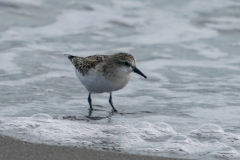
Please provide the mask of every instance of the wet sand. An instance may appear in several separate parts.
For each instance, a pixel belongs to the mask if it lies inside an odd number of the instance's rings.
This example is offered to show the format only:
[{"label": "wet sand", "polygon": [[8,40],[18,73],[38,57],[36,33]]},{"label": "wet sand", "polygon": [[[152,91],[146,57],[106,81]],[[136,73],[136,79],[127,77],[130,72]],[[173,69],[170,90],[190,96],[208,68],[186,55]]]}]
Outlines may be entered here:
[{"label": "wet sand", "polygon": [[0,159],[3,160],[58,160],[94,160],[92,159],[99,160],[153,160],[179,160],[179,159],[159,157],[148,156],[128,154],[113,152],[103,151],[88,149],[79,148],[75,147],[59,146],[40,144],[31,143],[18,140],[5,136],[0,135]]}]

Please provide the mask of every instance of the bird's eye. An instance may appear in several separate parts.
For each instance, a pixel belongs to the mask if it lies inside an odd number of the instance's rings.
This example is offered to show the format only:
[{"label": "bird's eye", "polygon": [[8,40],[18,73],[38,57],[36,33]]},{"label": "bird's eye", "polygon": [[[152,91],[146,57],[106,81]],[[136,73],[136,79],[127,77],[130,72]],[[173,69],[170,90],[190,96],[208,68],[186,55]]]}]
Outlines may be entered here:
[{"label": "bird's eye", "polygon": [[126,66],[130,66],[130,63],[126,62],[124,62],[125,67]]}]

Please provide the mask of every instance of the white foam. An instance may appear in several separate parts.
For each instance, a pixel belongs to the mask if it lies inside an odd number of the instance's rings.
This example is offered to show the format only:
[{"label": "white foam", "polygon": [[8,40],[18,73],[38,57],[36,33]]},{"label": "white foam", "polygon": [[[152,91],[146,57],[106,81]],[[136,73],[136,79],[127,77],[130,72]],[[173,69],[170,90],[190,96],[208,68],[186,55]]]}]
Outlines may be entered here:
[{"label": "white foam", "polygon": [[[33,42],[32,43],[28,43],[26,47],[22,48],[18,48],[19,51],[24,51],[22,52],[29,51],[39,51],[39,50],[43,52],[44,51],[46,52],[51,51],[53,52],[57,50],[58,49],[52,48],[54,47],[53,44],[48,44],[50,43],[46,44],[47,43],[41,44],[37,44]],[[55,47],[59,49],[61,47],[59,46]],[[79,45],[77,46],[82,46],[80,45]]]},{"label": "white foam", "polygon": [[121,6],[120,7],[129,9],[136,8],[134,9],[139,8],[146,6],[144,4],[138,1],[131,1],[124,0],[120,1],[114,1],[114,3],[116,6],[115,7]]},{"label": "white foam", "polygon": [[[152,52],[151,54],[155,56],[158,56],[164,58],[174,58],[174,56],[169,54],[162,54],[161,52],[161,54],[158,52]],[[170,50],[167,49],[163,51],[168,52],[172,52],[172,50],[168,49]]]},{"label": "white foam", "polygon": [[[224,69],[234,70],[236,71],[240,69],[237,66],[229,65],[229,63],[233,63],[239,61],[239,59],[238,57],[234,57],[236,58],[221,61],[217,61],[199,60],[195,60],[197,61],[192,60],[188,60],[182,59],[181,61],[178,59],[157,59],[149,61],[145,61],[138,64],[139,68],[142,66],[146,66],[145,67],[144,69],[147,71],[154,71],[154,70],[167,68],[168,66],[181,67],[196,67],[205,68]],[[150,63],[153,65],[148,65]]]},{"label": "white foam", "polygon": [[217,158],[240,158],[240,154],[232,147],[228,146],[225,146],[221,148],[216,151],[212,152],[210,155]]},{"label": "white foam", "polygon": [[16,74],[21,73],[21,71],[20,67],[18,67],[14,62],[16,56],[17,58],[17,54],[15,53],[9,52],[5,52],[7,53],[1,53],[0,56],[1,56],[0,61],[0,70],[4,70],[5,71],[9,74]]},{"label": "white foam", "polygon": [[165,147],[166,147],[165,151],[170,152],[172,152],[180,154],[192,154],[198,152],[202,152],[201,149],[202,145],[199,141],[190,139],[190,138],[184,135],[179,134],[177,135],[172,137],[166,142]]},{"label": "white foam", "polygon": [[74,77],[74,74],[72,74],[68,72],[51,72],[47,73],[39,75],[33,76],[29,78],[25,78],[17,80],[5,81],[0,82],[0,85],[5,86],[18,86],[25,85],[29,83],[33,83],[39,81],[43,81],[49,78],[53,78],[65,76]]},{"label": "white foam", "polygon": [[[205,124],[201,126],[195,131],[195,132],[196,135],[201,136],[203,133],[205,136],[210,134],[211,135],[215,133],[224,133],[224,130],[220,127],[216,125],[212,124]],[[192,131],[193,132],[194,134],[194,131]]]},{"label": "white foam", "polygon": [[[164,48],[165,53],[166,52],[171,52],[169,53],[173,52],[173,49],[169,48]],[[169,56],[170,56],[170,55],[169,54]]]},{"label": "white foam", "polygon": [[240,47],[240,41],[238,42],[236,42],[232,44],[232,45],[236,47]]},{"label": "white foam", "polygon": [[192,43],[194,44],[183,45],[179,45],[182,47],[187,49],[196,50],[197,52],[197,54],[204,56],[208,58],[215,59],[222,58],[228,56],[228,54],[223,52],[217,48],[204,44],[200,43]]},{"label": "white foam", "polygon": [[[31,41],[35,40],[39,40],[42,37],[51,37],[68,35],[75,34],[83,33],[84,32],[90,28],[93,28],[98,33],[102,32],[100,30],[110,25],[109,21],[115,20],[117,19],[122,21],[125,23],[131,23],[131,21],[126,18],[122,18],[122,16],[117,13],[112,11],[112,8],[110,8],[98,5],[91,4],[91,5],[94,9],[94,11],[90,11],[82,10],[79,11],[75,10],[65,10],[61,12],[56,21],[49,25],[48,25],[41,27],[30,28],[22,27],[11,27],[6,31],[2,33],[0,41],[1,39],[2,41],[9,40],[22,40],[22,39]],[[104,32],[104,36],[108,35],[109,37],[115,36],[109,32],[105,33]]]},{"label": "white foam", "polygon": [[7,116],[5,115],[12,116],[13,116],[25,110],[27,108],[23,107],[18,107],[14,105],[10,105],[7,107],[1,108],[1,109],[0,115],[3,116]]},{"label": "white foam", "polygon": [[[8,118],[1,117],[0,130],[2,133],[14,135],[16,137],[21,137],[24,135],[24,139],[36,142],[77,146],[94,147],[101,147],[102,144],[106,148],[111,147],[112,143],[117,148],[126,151],[138,151],[160,153],[174,153],[182,155],[196,154],[197,155],[209,155],[215,157],[230,157],[239,158],[239,153],[234,148],[229,145],[223,140],[229,138],[222,128],[213,124],[206,124],[190,132],[190,137],[176,132],[170,125],[163,122],[156,122],[152,123],[145,121],[138,122],[132,125],[126,124],[101,124],[83,121],[71,121],[59,119],[54,119],[50,116],[44,113],[40,113],[29,117]],[[205,137],[210,134],[215,134],[214,138],[218,138],[218,140],[214,140],[214,139],[203,142],[198,141],[197,139],[191,138],[192,136],[199,137],[200,134]],[[218,137],[215,135],[220,135],[221,133],[222,137]],[[208,136],[208,138],[212,138],[214,136]]]},{"label": "white foam", "polygon": [[209,27],[214,29],[227,30],[239,30],[240,28],[240,19],[235,17],[219,17],[217,18],[213,18],[209,19],[209,21],[207,25]]},{"label": "white foam", "polygon": [[[216,37],[218,35],[216,31],[209,28],[198,28],[193,26],[188,19],[181,17],[177,14],[163,10],[154,8],[150,8],[142,9],[146,4],[139,2],[131,3],[126,1],[124,2],[115,2],[113,8],[92,4],[90,5],[95,9],[92,11],[88,11],[84,10],[80,11],[74,10],[68,10],[62,11],[55,22],[49,25],[41,27],[31,28],[11,27],[6,31],[2,33],[1,40],[20,40],[24,39],[30,41],[37,40],[42,37],[51,37],[82,33],[91,28],[97,33],[101,33],[102,29],[115,27],[110,22],[116,20],[129,26],[137,26],[136,31],[142,34],[136,35],[132,35],[121,37],[116,35],[111,32],[104,32],[104,36],[106,36],[113,41],[121,42],[125,43],[148,44],[164,44],[194,41],[195,40],[210,38]],[[140,8],[136,11],[132,10],[135,14],[134,18],[126,16],[124,10],[128,6]]]},{"label": "white foam", "polygon": [[182,12],[185,13],[185,16],[188,16],[192,18],[196,16],[199,12],[202,13],[213,12],[214,10],[226,8],[232,6],[238,6],[239,4],[239,3],[231,1],[221,0],[210,0],[206,1],[198,0],[193,0],[195,1],[190,1],[186,6],[181,9]]},{"label": "white foam", "polygon": [[42,113],[37,113],[39,114],[36,114],[30,117],[33,119],[33,120],[43,122],[41,121],[46,122],[51,122],[52,118],[52,117],[46,114]]},{"label": "white foam", "polygon": [[203,39],[216,37],[218,35],[216,31],[208,28],[197,28],[192,25],[189,20],[171,12],[157,8],[146,8],[138,10],[135,14],[138,15],[133,18],[135,19],[130,19],[138,25],[137,31],[141,34],[119,37],[115,38],[114,41],[118,41],[125,43],[131,43],[148,45],[151,44],[170,44],[175,43],[186,42]]},{"label": "white foam", "polygon": [[[205,124],[194,130],[193,129],[190,133],[191,136],[196,137],[203,139],[207,139],[212,138],[210,139],[215,139],[223,143],[225,147],[226,146],[228,145],[231,146],[240,146],[240,136],[232,133],[226,132],[220,127],[214,124]],[[214,143],[216,142],[214,141],[213,141]]]},{"label": "white foam", "polygon": [[141,138],[146,140],[159,138],[162,137],[169,137],[176,134],[172,127],[165,123],[157,122],[159,123],[154,124],[147,122],[140,122],[132,126],[136,129],[134,132],[138,133],[138,134]]},{"label": "white foam", "polygon": [[33,5],[37,5],[35,6],[40,5],[42,4],[42,0],[33,0],[35,1],[29,0],[2,0],[4,3],[4,1],[8,2],[17,3],[24,4],[28,4],[29,6],[29,4]]}]

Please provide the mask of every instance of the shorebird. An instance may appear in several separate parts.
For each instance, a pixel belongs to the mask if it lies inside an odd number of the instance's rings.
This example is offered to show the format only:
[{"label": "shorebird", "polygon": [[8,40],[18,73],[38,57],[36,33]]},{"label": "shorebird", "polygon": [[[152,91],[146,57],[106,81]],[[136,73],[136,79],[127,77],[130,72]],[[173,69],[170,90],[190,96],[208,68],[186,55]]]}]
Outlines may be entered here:
[{"label": "shorebird", "polygon": [[78,78],[88,91],[89,93],[88,98],[88,102],[90,107],[89,110],[92,111],[93,109],[92,104],[91,93],[101,93],[106,92],[110,93],[109,102],[114,112],[117,112],[113,104],[112,99],[112,92],[119,90],[125,87],[128,83],[131,77],[131,72],[135,72],[145,78],[147,78],[136,66],[136,62],[134,58],[131,54],[125,53],[118,53],[111,55],[94,55],[86,57],[81,57],[70,55],[68,55],[68,59],[71,61],[75,68],[75,72]]}]

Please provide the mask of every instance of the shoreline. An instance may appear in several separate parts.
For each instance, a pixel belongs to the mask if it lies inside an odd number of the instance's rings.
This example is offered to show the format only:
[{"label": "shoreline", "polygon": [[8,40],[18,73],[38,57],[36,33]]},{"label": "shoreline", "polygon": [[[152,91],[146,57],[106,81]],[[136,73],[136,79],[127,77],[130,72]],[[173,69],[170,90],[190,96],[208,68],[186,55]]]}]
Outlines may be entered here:
[{"label": "shoreline", "polygon": [[31,159],[37,160],[41,160],[45,159],[50,160],[67,160],[65,159],[74,160],[81,160],[79,159],[87,160],[91,160],[95,159],[100,160],[152,160],[180,160],[182,159],[174,158],[170,158],[153,156],[143,155],[139,155],[124,153],[112,152],[108,151],[104,151],[89,149],[75,147],[65,146],[61,146],[42,144],[27,142],[15,139],[7,136],[1,135],[0,136],[0,159],[3,160],[33,160]]}]

